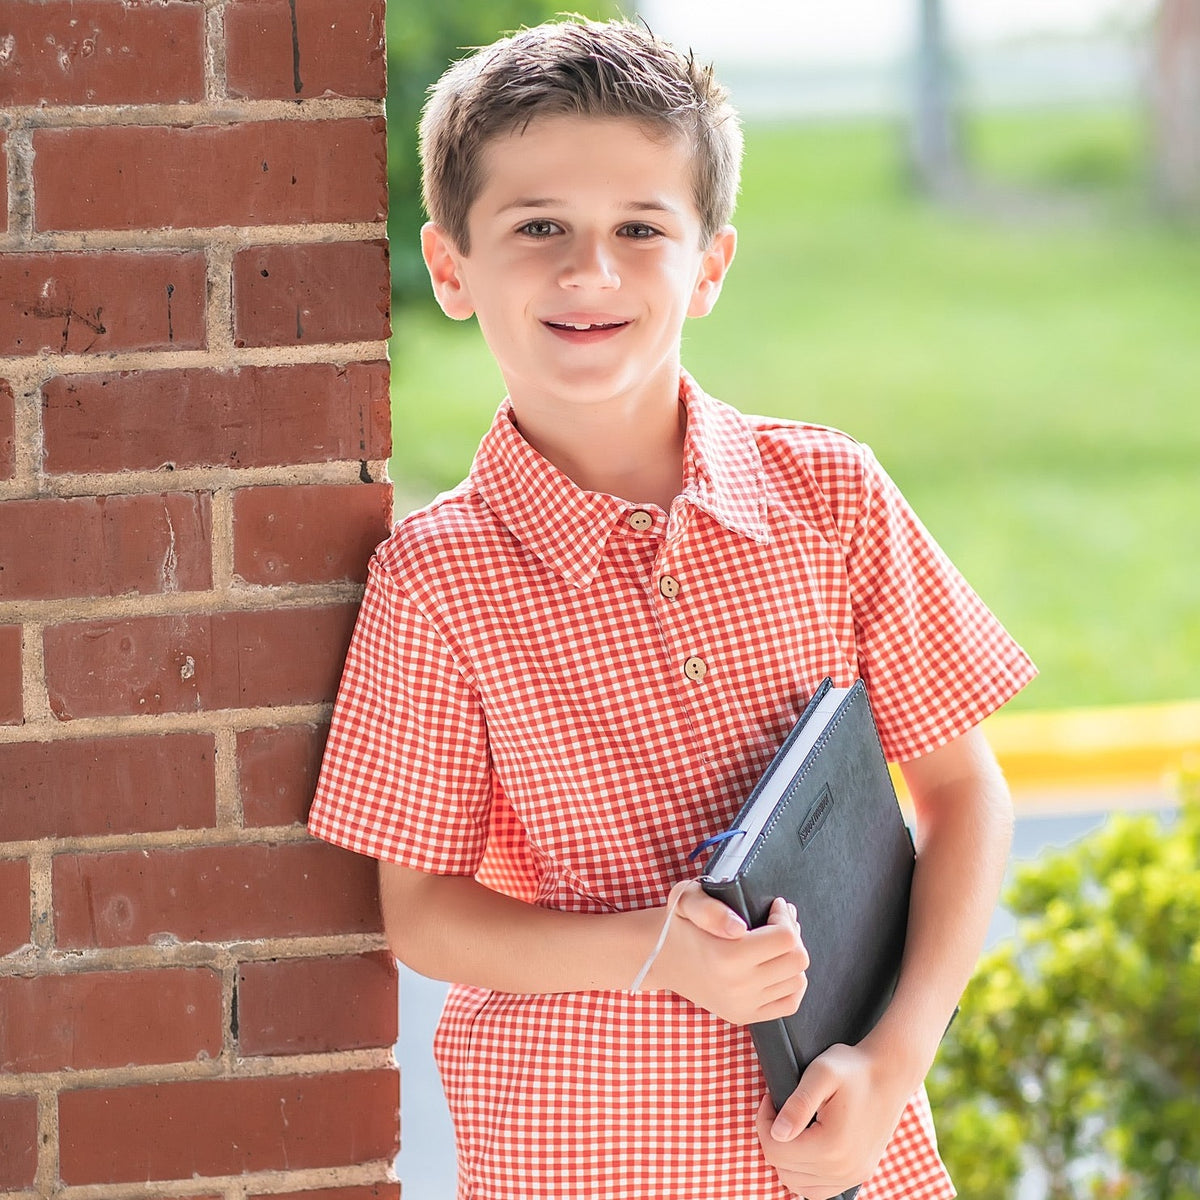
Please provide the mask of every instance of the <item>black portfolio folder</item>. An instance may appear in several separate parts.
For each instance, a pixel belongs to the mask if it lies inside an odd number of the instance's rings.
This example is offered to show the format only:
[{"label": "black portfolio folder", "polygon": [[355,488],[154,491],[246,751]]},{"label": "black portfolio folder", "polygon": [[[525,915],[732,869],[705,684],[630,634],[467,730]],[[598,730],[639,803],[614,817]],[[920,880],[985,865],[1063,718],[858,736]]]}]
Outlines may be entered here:
[{"label": "black portfolio folder", "polygon": [[[765,923],[773,900],[780,895],[796,906],[803,941],[811,958],[806,994],[794,1016],[750,1026],[772,1100],[778,1110],[794,1090],[805,1067],[834,1043],[854,1044],[870,1032],[892,998],[904,945],[914,860],[913,844],[897,802],[862,680],[847,688],[835,688],[825,679],[708,861],[701,883],[706,891],[727,903],[754,928]],[[849,1200],[857,1188],[842,1194]]]}]

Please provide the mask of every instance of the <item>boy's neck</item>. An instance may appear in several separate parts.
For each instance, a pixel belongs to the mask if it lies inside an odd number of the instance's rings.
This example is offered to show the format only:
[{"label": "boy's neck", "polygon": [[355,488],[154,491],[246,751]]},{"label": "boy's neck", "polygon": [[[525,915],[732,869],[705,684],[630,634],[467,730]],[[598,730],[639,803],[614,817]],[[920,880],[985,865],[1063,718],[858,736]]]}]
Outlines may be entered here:
[{"label": "boy's neck", "polygon": [[639,504],[654,503],[667,511],[682,487],[683,457],[687,421],[686,408],[679,400],[677,377],[673,387],[661,396],[610,400],[604,404],[575,406],[525,404],[512,397],[517,426],[528,443],[583,490],[607,494]]}]

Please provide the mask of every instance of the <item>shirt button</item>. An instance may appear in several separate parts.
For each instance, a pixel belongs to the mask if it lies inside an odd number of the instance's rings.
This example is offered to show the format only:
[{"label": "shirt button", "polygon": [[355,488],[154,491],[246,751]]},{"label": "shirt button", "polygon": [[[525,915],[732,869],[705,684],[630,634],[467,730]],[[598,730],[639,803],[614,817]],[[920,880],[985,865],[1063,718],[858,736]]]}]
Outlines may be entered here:
[{"label": "shirt button", "polygon": [[687,677],[694,682],[700,682],[704,679],[708,669],[706,663],[701,659],[691,655],[685,662],[684,667],[684,672]]},{"label": "shirt button", "polygon": [[635,510],[629,514],[627,520],[630,527],[639,532],[644,532],[652,528],[654,522],[654,518],[649,512],[642,510]]},{"label": "shirt button", "polygon": [[659,584],[659,588],[661,595],[668,599],[673,599],[677,597],[680,591],[680,585],[677,579],[669,575],[663,575],[660,579]]}]

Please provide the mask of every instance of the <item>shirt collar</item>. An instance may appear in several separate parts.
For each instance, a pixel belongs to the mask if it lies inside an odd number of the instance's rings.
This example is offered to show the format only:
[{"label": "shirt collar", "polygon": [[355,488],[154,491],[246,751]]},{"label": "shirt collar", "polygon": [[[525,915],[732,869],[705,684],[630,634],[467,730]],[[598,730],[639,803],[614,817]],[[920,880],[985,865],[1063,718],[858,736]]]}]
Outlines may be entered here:
[{"label": "shirt collar", "polygon": [[[643,506],[602,493],[584,491],[537,452],[519,434],[510,400],[504,400],[476,453],[469,481],[492,512],[518,540],[557,573],[577,587],[587,586],[594,578],[611,533],[633,511]],[[713,518],[730,531],[764,544],[769,541],[762,462],[752,428],[744,415],[705,394],[686,373],[681,374],[680,397],[687,410],[682,499]],[[660,533],[667,525],[661,514],[655,519]]]},{"label": "shirt collar", "polygon": [[752,424],[742,413],[708,396],[685,371],[681,377],[680,395],[688,410],[688,423],[685,443],[682,497],[730,530],[765,545],[770,540],[763,464]]}]

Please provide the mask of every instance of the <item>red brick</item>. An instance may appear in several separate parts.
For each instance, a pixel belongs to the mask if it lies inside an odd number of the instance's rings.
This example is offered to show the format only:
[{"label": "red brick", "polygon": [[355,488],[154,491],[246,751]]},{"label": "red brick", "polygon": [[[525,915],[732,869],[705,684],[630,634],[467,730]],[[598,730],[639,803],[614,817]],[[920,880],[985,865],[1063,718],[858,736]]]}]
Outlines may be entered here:
[{"label": "red brick", "polygon": [[36,1177],[38,1157],[38,1126],[37,1103],[35,1096],[0,1096],[0,1191],[17,1191],[32,1187]]},{"label": "red brick", "polygon": [[7,132],[0,129],[0,232],[6,232],[8,227],[8,171],[7,148]]},{"label": "red brick", "polygon": [[367,562],[374,548],[388,535],[392,514],[392,489],[388,484],[360,485],[337,486],[287,486],[238,490],[233,497],[234,572],[248,583],[266,584],[295,583],[365,582]]},{"label": "red brick", "polygon": [[7,501],[0,529],[0,595],[14,600],[184,592],[210,589],[212,584],[211,497],[208,493],[177,493],[157,495],[108,496]]},{"label": "red brick", "polygon": [[[0,860],[0,955],[5,955],[31,942],[31,916],[29,863],[23,859],[10,860]],[[0,1119],[0,1132],[5,1125]],[[0,1164],[4,1160],[0,1154]]]},{"label": "red brick", "polygon": [[164,103],[202,100],[204,95],[204,12],[201,4],[173,2],[133,5],[102,0],[8,0],[7,44],[4,62],[0,69],[0,105],[74,105]]},{"label": "red brick", "polygon": [[15,401],[11,385],[7,379],[0,379],[0,480],[12,479],[15,469]]},{"label": "red brick", "polygon": [[56,935],[62,949],[143,945],[165,935],[187,942],[229,942],[254,938],[312,936],[373,932],[380,928],[375,862],[323,844],[308,841],[282,845],[254,844],[58,855],[55,859],[53,885]]},{"label": "red brick", "polygon": [[242,964],[238,978],[238,1045],[243,1056],[318,1053],[394,1045],[398,1032],[397,973],[391,954],[379,953],[331,958],[307,958]]},{"label": "red brick", "polygon": [[0,978],[0,1009],[6,1018],[0,1028],[0,1072],[39,1072],[183,1062],[215,1058],[221,1053],[223,1038],[222,986],[219,972],[207,969],[166,969]]},{"label": "red brick", "polygon": [[148,252],[99,251],[12,253],[0,254],[0,354],[31,355],[43,352],[80,353],[203,348],[205,344],[206,264],[202,251]]},{"label": "red brick", "polygon": [[246,468],[332,461],[379,460],[390,454],[390,406],[387,362],[218,370],[194,369],[54,377],[42,389],[46,468],[52,474],[211,466]]},{"label": "red brick", "polygon": [[255,729],[241,732],[237,735],[238,782],[243,812],[243,823],[248,827],[276,826],[304,822],[315,791],[328,724]]},{"label": "red brick", "polygon": [[15,625],[0,625],[0,725],[18,725],[23,723],[23,689],[22,656],[23,627]]},{"label": "red brick", "polygon": [[51,711],[61,720],[100,716],[204,711],[328,702],[334,699],[356,614],[355,604],[313,608],[189,615],[71,623],[46,628],[44,635],[46,677]]},{"label": "red brick", "polygon": [[212,734],[200,733],[0,744],[0,776],[4,781],[4,803],[0,810],[0,842],[214,827],[216,819],[214,763],[215,749]]},{"label": "red brick", "polygon": [[382,99],[386,89],[383,0],[273,0],[234,0],[225,8],[225,30],[227,46],[227,85],[231,95],[259,99],[290,99],[330,96]]},{"label": "red brick", "polygon": [[202,126],[102,126],[35,130],[33,137],[34,161],[35,230],[198,228],[300,223],[380,221],[386,214],[385,124],[381,117],[317,121],[281,121]]},{"label": "red brick", "polygon": [[393,1069],[321,1075],[211,1080],[92,1089],[59,1094],[60,1174],[63,1184],[117,1183],[232,1175],[271,1170],[297,1170],[358,1164],[392,1158],[397,1148],[398,1083]]},{"label": "red brick", "polygon": [[272,1200],[400,1200],[400,1183],[377,1183],[373,1185],[354,1186],[287,1193],[271,1193]]},{"label": "red brick", "polygon": [[275,346],[384,340],[389,336],[391,293],[386,240],[363,242],[343,242],[253,247],[236,254],[233,264],[234,330],[237,346]]}]

